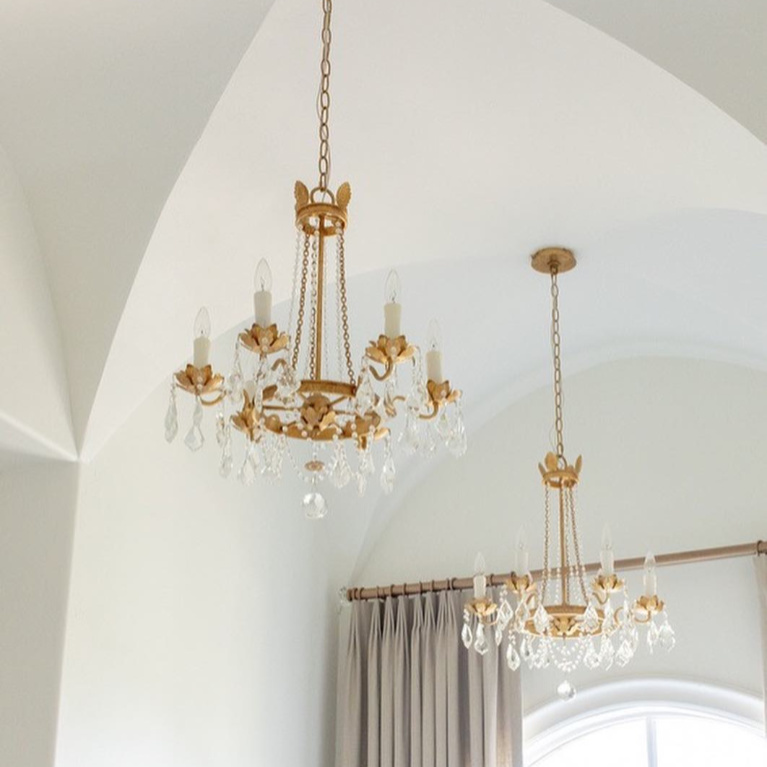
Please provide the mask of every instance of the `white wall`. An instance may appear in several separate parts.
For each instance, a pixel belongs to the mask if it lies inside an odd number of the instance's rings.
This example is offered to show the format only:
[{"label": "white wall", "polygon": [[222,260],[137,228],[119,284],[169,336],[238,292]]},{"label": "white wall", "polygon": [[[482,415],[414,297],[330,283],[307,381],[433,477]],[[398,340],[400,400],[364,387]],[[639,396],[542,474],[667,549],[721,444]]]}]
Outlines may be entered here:
[{"label": "white wall", "polygon": [[182,443],[184,426],[171,447],[162,439],[167,386],[154,393],[90,465],[83,467],[81,499],[75,540],[69,618],[66,644],[57,767],[178,767],[279,765],[307,767],[331,764],[338,601],[329,583],[333,567],[352,561],[334,543],[347,516],[335,505],[331,517],[320,523],[307,522],[299,506],[305,485],[289,480],[277,485],[257,484],[249,488],[219,477],[212,420],[207,421],[209,440],[201,452],[192,455]]},{"label": "white wall", "polygon": [[0,473],[0,764],[4,767],[49,767],[53,764],[72,537],[77,493],[77,465],[45,464]]},{"label": "white wall", "polygon": [[[597,558],[603,522],[610,520],[617,557],[640,555],[648,548],[658,553],[767,538],[767,491],[763,479],[767,448],[760,425],[767,422],[767,374],[713,362],[644,358],[605,364],[565,379],[565,447],[570,460],[584,453],[580,498],[584,549],[588,560]],[[476,550],[483,550],[490,571],[507,572],[513,567],[512,550],[516,529],[523,523],[531,541],[531,567],[539,566],[542,541],[542,492],[536,464],[549,448],[548,435],[552,417],[550,392],[546,388],[523,398],[470,438],[469,454],[463,460],[443,462],[407,496],[376,543],[355,585],[372,585],[469,574]],[[666,596],[679,639],[678,649],[670,656],[641,656],[624,671],[626,675],[651,674],[689,677],[759,692],[758,626],[752,609],[756,599],[750,561],[739,561],[664,569],[659,574],[661,593]],[[557,674],[526,674],[526,705],[532,708],[553,696]],[[597,682],[599,673],[573,679],[577,685]],[[637,576],[629,576],[636,593]],[[719,610],[722,618],[712,622],[711,618]]]}]

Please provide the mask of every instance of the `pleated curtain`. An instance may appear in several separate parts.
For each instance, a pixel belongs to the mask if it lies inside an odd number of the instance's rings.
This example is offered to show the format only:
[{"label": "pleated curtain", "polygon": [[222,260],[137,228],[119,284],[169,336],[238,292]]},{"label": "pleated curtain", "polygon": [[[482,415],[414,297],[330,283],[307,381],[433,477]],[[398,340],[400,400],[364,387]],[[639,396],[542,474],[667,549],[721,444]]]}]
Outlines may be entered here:
[{"label": "pleated curtain", "polygon": [[762,660],[764,715],[765,732],[767,735],[767,555],[762,555],[755,556],[755,570],[760,603],[761,625]]},{"label": "pleated curtain", "polygon": [[456,591],[436,594],[352,603],[346,648],[341,648],[339,675],[338,767],[522,767],[522,713],[519,671],[511,672],[494,644],[484,657],[466,650],[460,639],[463,605],[467,596]]}]

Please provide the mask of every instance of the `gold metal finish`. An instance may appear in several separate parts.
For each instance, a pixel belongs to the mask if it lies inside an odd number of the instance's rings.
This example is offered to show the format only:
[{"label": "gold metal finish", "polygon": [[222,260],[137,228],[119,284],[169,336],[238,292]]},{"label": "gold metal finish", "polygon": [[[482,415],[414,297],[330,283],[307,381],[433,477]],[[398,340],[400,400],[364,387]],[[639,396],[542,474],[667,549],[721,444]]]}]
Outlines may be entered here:
[{"label": "gold metal finish", "polygon": [[577,262],[572,251],[566,248],[560,247],[548,247],[538,251],[531,257],[532,265],[535,270],[542,273],[550,274],[555,266],[558,273],[563,273],[569,271],[575,267]]},{"label": "gold metal finish", "polygon": [[239,338],[240,342],[250,351],[264,356],[281,351],[289,346],[289,338],[287,334],[279,331],[275,323],[265,328],[257,324],[253,324],[251,328],[240,333]]},{"label": "gold metal finish", "polygon": [[[203,405],[212,406],[219,403],[224,395],[224,379],[222,375],[213,373],[211,365],[207,365],[201,369],[189,363],[185,369],[174,374],[177,385],[185,391],[198,397]],[[217,396],[212,400],[207,400],[202,397],[213,394]]]}]

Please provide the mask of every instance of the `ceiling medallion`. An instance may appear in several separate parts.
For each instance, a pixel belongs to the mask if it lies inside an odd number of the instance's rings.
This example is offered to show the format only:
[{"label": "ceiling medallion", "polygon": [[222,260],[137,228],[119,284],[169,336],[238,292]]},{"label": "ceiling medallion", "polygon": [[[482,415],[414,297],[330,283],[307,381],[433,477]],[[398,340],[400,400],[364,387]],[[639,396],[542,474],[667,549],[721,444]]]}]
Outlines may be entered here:
[{"label": "ceiling medallion", "polygon": [[[611,539],[606,529],[602,542],[601,567],[597,575],[589,582],[583,561],[578,523],[577,487],[581,479],[582,460],[580,456],[571,464],[565,457],[563,431],[563,409],[558,275],[575,267],[576,261],[572,252],[562,248],[547,248],[532,255],[532,267],[551,276],[551,335],[553,359],[556,446],[538,466],[544,489],[544,540],[543,563],[540,580],[536,582],[529,570],[527,549],[522,533],[518,539],[515,571],[501,589],[498,605],[488,594],[484,563],[480,554],[475,564],[474,599],[465,605],[462,638],[465,646],[483,655],[489,650],[487,633],[492,631],[497,646],[507,637],[506,656],[508,667],[514,671],[524,662],[531,668],[545,668],[552,665],[568,674],[581,665],[591,669],[626,665],[635,654],[639,641],[639,626],[644,626],[650,652],[657,646],[670,651],[675,643],[674,633],[668,621],[663,601],[656,594],[655,559],[649,553],[645,561],[643,595],[631,602],[624,580],[615,573]],[[557,690],[564,700],[573,697],[576,689],[566,679]]]},{"label": "ceiling medallion", "polygon": [[[318,487],[326,479],[341,488],[354,480],[361,495],[374,471],[373,444],[382,443],[383,460],[380,481],[384,492],[392,491],[395,474],[391,423],[404,410],[404,427],[399,437],[405,453],[431,454],[442,442],[457,456],[466,451],[466,436],[460,404],[461,393],[443,376],[440,332],[435,320],[429,326],[429,347],[425,354],[408,340],[401,328],[400,282],[395,271],[385,281],[384,332],[368,344],[358,372],[352,362],[344,239],[352,188],[345,182],[334,191],[329,186],[330,158],[329,143],[331,0],[323,0],[321,77],[319,97],[319,183],[311,190],[299,180],[294,188],[297,237],[292,296],[287,330],[272,321],[271,271],[263,258],[255,271],[254,324],[240,333],[235,346],[233,372],[227,377],[214,372],[209,362],[210,322],[207,310],[201,308],[195,324],[194,361],[173,376],[165,428],[167,441],[172,441],[178,432],[177,391],[182,390],[194,398],[193,422],[183,442],[194,452],[203,446],[203,408],[216,409],[216,436],[222,451],[219,473],[229,477],[234,465],[232,429],[244,437],[244,451],[237,475],[247,485],[258,476],[280,477],[285,456],[310,487],[302,501],[306,516],[319,519],[327,514],[327,504]],[[411,370],[408,393],[401,394],[397,383],[402,366]]]}]

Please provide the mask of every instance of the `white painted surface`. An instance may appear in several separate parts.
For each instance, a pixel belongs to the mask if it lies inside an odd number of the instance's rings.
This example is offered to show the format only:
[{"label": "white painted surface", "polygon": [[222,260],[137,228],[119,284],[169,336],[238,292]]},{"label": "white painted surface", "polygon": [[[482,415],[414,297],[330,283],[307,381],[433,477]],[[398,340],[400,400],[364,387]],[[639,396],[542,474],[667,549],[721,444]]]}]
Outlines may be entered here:
[{"label": "white painted surface", "polygon": [[335,589],[331,587],[334,569],[352,564],[348,554],[336,546],[345,517],[336,505],[328,521],[313,524],[304,519],[300,504],[304,483],[262,484],[248,488],[217,476],[215,439],[194,455],[182,443],[183,429],[170,447],[161,436],[167,389],[160,388],[91,464],[83,468],[65,657],[57,767],[201,767],[216,764],[238,767],[266,764],[325,767],[331,762],[337,615]]},{"label": "white painted surface", "polygon": [[51,767],[54,757],[68,588],[77,491],[77,465],[48,464],[0,473],[0,763],[5,767]]},{"label": "white painted surface", "polygon": [[5,153],[0,148],[0,356],[3,373],[0,383],[0,466],[13,458],[5,453],[17,453],[24,456],[75,458],[75,451],[69,412],[69,401],[59,329],[51,299],[46,273],[23,190]]}]

